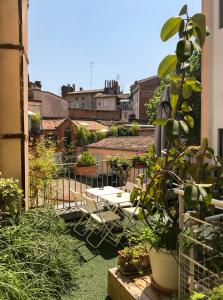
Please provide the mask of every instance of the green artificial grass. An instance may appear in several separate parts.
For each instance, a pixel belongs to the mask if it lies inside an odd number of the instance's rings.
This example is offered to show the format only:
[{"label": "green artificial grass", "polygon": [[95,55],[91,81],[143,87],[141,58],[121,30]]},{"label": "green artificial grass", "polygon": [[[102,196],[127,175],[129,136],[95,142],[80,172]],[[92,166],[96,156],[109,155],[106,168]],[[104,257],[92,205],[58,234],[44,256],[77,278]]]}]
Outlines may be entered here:
[{"label": "green artificial grass", "polygon": [[108,300],[111,298],[107,297],[107,279],[108,269],[117,266],[117,252],[119,249],[113,247],[105,241],[97,250],[93,249],[88,245],[79,237],[73,233],[73,224],[69,222],[68,226],[71,234],[75,240],[77,245],[75,250],[79,251],[81,267],[79,269],[77,276],[77,281],[79,288],[75,291],[73,295],[68,295],[62,298],[64,300]]}]

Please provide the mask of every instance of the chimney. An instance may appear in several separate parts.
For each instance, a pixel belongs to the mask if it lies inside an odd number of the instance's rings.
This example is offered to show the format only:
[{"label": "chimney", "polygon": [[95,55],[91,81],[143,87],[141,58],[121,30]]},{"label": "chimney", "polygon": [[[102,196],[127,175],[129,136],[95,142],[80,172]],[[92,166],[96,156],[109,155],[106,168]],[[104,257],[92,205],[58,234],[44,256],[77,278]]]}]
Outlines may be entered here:
[{"label": "chimney", "polygon": [[64,84],[61,88],[61,95],[64,99],[66,95],[66,94],[70,92],[74,92],[75,90],[75,84],[72,85],[72,86],[69,84],[65,85]]},{"label": "chimney", "polygon": [[34,86],[36,87],[34,88],[39,88],[41,90],[42,85],[41,82],[42,81],[35,81]]},{"label": "chimney", "polygon": [[83,87],[80,87],[80,91],[83,91]]}]

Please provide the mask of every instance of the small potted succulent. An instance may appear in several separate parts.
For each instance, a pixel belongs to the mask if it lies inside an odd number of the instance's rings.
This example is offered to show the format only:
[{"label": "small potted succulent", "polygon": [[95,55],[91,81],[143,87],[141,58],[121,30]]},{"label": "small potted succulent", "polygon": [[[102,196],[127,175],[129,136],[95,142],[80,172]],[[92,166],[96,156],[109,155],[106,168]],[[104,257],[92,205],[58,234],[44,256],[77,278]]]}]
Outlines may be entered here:
[{"label": "small potted succulent", "polygon": [[143,244],[137,244],[139,245],[134,245],[127,247],[126,247],[118,252],[118,261],[119,269],[121,273],[126,275],[135,274],[139,274],[141,275],[146,271],[150,269],[150,265],[149,254],[146,248]]},{"label": "small potted succulent", "polygon": [[97,164],[95,156],[94,156],[87,151],[84,151],[80,156],[78,159],[77,163],[75,167],[75,171],[77,175],[84,175],[91,174],[97,172]]}]

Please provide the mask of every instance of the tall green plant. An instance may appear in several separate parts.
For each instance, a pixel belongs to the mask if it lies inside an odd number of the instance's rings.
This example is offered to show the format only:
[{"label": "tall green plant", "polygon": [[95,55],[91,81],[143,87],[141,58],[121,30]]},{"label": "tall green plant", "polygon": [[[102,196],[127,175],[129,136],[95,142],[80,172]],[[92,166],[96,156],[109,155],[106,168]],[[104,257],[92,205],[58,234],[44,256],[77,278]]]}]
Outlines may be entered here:
[{"label": "tall green plant", "polygon": [[[167,146],[165,150],[165,155],[160,157],[156,155],[155,145],[152,145],[149,150],[149,159],[147,174],[149,178],[149,182],[145,189],[141,189],[135,188],[131,196],[133,201],[140,197],[143,207],[142,214],[148,225],[159,241],[159,247],[167,248],[172,250],[176,249],[179,231],[178,199],[173,192],[173,187],[177,185],[185,189],[185,195],[188,202],[197,202],[202,198],[207,204],[210,200],[211,196],[205,189],[206,186],[200,185],[189,177],[188,170],[189,163],[188,158],[192,150],[188,148],[182,140],[183,134],[189,134],[190,130],[194,127],[194,119],[192,115],[191,99],[193,92],[201,92],[201,83],[194,77],[189,76],[191,68],[191,61],[194,51],[200,51],[203,46],[207,34],[205,16],[200,13],[196,14],[191,17],[188,15],[187,6],[185,5],[180,12],[178,16],[170,18],[164,25],[161,31],[161,40],[166,41],[173,36],[178,33],[179,37],[176,48],[176,53],[168,55],[161,61],[158,70],[158,74],[161,79],[169,75],[170,105],[171,107],[170,118],[166,119],[157,119],[153,124],[164,127]],[[143,175],[138,178],[142,186],[144,182]],[[151,215],[153,218],[151,222]]]},{"label": "tall green plant", "polygon": [[52,180],[56,177],[59,170],[55,160],[56,148],[54,142],[47,140],[47,141],[42,137],[33,148],[30,152],[29,159],[29,171],[30,193],[30,198],[34,205],[37,198],[39,194],[41,194],[41,198],[44,203],[48,198],[47,188]]}]

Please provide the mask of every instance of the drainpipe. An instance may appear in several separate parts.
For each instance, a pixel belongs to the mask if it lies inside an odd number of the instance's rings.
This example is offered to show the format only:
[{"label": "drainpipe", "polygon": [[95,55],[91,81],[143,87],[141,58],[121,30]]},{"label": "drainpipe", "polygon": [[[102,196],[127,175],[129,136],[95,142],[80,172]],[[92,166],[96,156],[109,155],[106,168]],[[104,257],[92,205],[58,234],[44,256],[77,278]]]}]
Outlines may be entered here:
[{"label": "drainpipe", "polygon": [[0,67],[0,143],[0,171],[3,177],[12,177],[19,180],[20,185],[24,192],[25,207],[28,208],[28,61],[27,50],[28,46],[27,37],[27,0],[0,0]]}]

